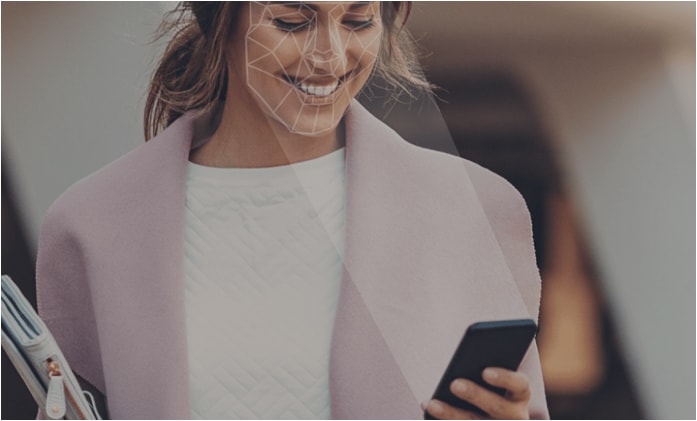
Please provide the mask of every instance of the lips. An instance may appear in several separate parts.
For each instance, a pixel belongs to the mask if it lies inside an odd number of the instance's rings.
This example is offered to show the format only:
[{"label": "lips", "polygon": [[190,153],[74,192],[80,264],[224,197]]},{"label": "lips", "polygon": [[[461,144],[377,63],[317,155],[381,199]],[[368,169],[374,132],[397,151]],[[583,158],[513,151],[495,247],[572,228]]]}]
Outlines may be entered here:
[{"label": "lips", "polygon": [[342,84],[345,79],[345,75],[337,79],[327,79],[320,81],[311,81],[311,78],[298,78],[290,76],[284,76],[285,80],[305,95],[316,97],[328,97],[337,91],[338,87]]}]

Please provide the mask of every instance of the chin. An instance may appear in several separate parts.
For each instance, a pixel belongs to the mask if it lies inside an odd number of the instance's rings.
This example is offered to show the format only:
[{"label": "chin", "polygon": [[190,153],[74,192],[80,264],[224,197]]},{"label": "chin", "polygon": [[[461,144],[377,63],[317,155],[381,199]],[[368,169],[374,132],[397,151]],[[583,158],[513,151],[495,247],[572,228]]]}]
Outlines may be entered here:
[{"label": "chin", "polygon": [[317,115],[313,113],[308,113],[299,117],[294,116],[285,119],[283,115],[275,120],[290,133],[310,137],[321,137],[332,133],[336,131],[345,113],[345,109],[337,115],[332,115],[322,116],[321,114]]},{"label": "chin", "polygon": [[288,127],[289,132],[294,134],[301,135],[308,137],[319,137],[327,135],[333,133],[337,129],[339,121],[331,124],[319,125],[305,125],[299,124],[294,127]]}]

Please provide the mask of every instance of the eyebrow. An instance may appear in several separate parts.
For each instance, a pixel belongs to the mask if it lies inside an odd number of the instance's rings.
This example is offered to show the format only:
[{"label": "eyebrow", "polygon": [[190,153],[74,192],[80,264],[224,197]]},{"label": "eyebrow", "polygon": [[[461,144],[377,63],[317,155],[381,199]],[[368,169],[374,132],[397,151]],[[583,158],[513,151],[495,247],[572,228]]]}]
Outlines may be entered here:
[{"label": "eyebrow", "polygon": [[[317,6],[311,3],[294,1],[283,1],[279,2],[272,2],[282,6],[290,8],[294,8],[301,7],[310,9],[314,11],[318,11]],[[352,11],[368,5],[372,2],[369,1],[357,1],[349,5],[348,10]]]},{"label": "eyebrow", "polygon": [[372,2],[369,1],[360,1],[352,3],[349,7],[349,10],[354,10],[362,7],[367,6]]}]

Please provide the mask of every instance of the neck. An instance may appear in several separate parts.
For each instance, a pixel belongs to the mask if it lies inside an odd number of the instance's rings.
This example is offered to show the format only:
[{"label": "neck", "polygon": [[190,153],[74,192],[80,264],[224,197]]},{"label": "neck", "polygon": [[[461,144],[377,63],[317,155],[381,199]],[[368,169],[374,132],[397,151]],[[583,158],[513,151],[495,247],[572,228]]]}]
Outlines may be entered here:
[{"label": "neck", "polygon": [[260,109],[252,110],[247,107],[237,107],[231,102],[227,100],[219,125],[208,142],[191,152],[190,160],[196,164],[215,167],[247,168],[280,166],[308,160],[320,157],[339,149],[344,145],[344,128],[342,122],[337,129],[320,136],[307,136],[290,132],[280,123],[263,114]]}]

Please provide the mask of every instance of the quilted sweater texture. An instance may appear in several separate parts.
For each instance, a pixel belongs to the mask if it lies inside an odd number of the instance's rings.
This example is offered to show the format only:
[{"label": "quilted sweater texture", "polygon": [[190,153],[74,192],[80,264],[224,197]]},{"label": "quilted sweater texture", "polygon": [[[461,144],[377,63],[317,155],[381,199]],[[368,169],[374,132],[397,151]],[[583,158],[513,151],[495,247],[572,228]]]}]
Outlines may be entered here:
[{"label": "quilted sweater texture", "polygon": [[341,248],[344,234],[344,148],[322,157],[292,165],[267,168],[215,168],[189,164],[186,183],[184,265],[186,311],[192,414],[194,419],[326,419],[330,417],[329,394],[329,352],[342,272]]}]

